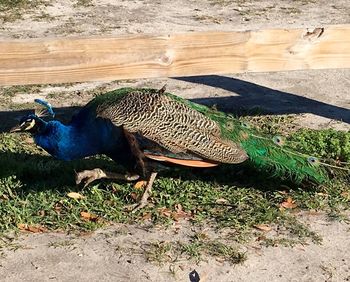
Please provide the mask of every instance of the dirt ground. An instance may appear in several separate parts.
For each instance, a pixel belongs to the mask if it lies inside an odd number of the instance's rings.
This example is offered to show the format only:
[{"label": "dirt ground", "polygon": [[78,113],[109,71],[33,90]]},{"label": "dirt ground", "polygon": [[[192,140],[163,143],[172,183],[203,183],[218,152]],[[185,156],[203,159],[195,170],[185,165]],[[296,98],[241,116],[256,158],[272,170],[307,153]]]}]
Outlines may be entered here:
[{"label": "dirt ground", "polygon": [[21,237],[12,248],[6,251],[0,265],[1,281],[133,281],[190,281],[189,274],[194,270],[200,275],[200,281],[313,281],[350,281],[350,245],[349,226],[336,222],[330,222],[322,216],[304,215],[304,221],[311,224],[312,229],[324,237],[322,245],[313,244],[291,248],[287,247],[278,247],[262,248],[252,242],[245,247],[248,259],[244,264],[232,266],[228,263],[208,258],[198,264],[194,262],[183,260],[175,260],[160,266],[146,261],[145,257],[141,253],[142,247],[152,240],[170,242],[185,238],[191,233],[190,229],[184,228],[179,232],[175,232],[175,228],[161,229],[149,229],[138,226],[117,225],[80,237],[63,234],[35,234]]},{"label": "dirt ground", "polygon": [[[64,234],[24,234],[7,246],[0,260],[0,281],[191,281],[188,274],[195,269],[203,281],[350,281],[350,241],[349,226],[344,223],[330,221],[322,216],[304,215],[300,218],[323,237],[323,243],[319,245],[313,244],[291,248],[283,247],[260,248],[251,243],[245,247],[249,258],[244,264],[235,266],[209,258],[198,264],[188,261],[169,262],[161,266],[149,262],[138,252],[142,245],[152,240],[170,241],[188,237],[192,230],[184,228],[176,234],[173,228],[165,229],[149,229],[139,226],[116,225],[82,237]],[[185,0],[133,1],[106,0],[94,1],[83,0],[73,1],[41,1],[42,4],[21,10],[0,13],[0,41],[12,38],[28,38],[151,33],[163,34],[177,32],[220,30],[236,30],[285,27],[300,27],[311,28],[334,24],[350,23],[350,0],[327,1],[319,0],[272,1],[216,0],[190,1]],[[107,90],[123,86],[149,86],[159,88],[166,84],[169,92],[207,104],[217,104],[226,110],[257,107],[279,114],[298,114],[297,122],[303,126],[315,128],[332,127],[345,130],[350,129],[350,70],[306,71],[210,76],[113,82],[83,83],[61,86],[52,85],[43,87],[33,94],[20,92],[0,99],[0,119],[4,124],[9,112],[14,113],[35,98],[45,98],[55,106],[63,109],[83,104],[93,96],[93,89],[99,87]]]}]

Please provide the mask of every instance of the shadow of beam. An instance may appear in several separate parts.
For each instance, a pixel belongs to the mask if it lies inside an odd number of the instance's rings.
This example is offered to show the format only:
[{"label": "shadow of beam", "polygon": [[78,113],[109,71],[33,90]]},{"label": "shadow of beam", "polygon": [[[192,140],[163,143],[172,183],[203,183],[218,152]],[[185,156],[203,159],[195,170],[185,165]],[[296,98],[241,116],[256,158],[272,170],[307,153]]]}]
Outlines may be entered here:
[{"label": "shadow of beam", "polygon": [[[339,120],[350,123],[350,110],[345,108],[327,104],[322,102],[299,96],[294,94],[281,91],[258,85],[250,82],[228,77],[213,75],[207,76],[183,77],[174,78],[179,80],[211,86],[224,89],[238,94],[240,96],[199,98],[192,99],[195,103],[210,105],[216,104],[221,110],[229,112],[238,112],[236,111],[243,108],[250,109],[256,107],[261,108],[275,114],[310,113],[332,119]],[[17,124],[19,119],[34,110],[28,109],[29,110],[5,111],[0,112],[0,132],[6,132],[12,127]],[[73,114],[80,107],[63,107],[61,108],[55,108],[56,118],[64,122],[68,122]]]},{"label": "shadow of beam", "polygon": [[205,85],[223,89],[238,94],[238,96],[226,97],[202,98],[194,99],[196,102],[204,104],[218,104],[223,111],[231,111],[238,108],[248,108],[259,107],[272,113],[277,114],[289,114],[312,113],[316,115],[345,122],[350,124],[350,109],[332,105],[329,104],[293,94],[273,89],[238,79],[215,75],[210,75],[206,76],[181,77],[173,78],[183,81]]}]

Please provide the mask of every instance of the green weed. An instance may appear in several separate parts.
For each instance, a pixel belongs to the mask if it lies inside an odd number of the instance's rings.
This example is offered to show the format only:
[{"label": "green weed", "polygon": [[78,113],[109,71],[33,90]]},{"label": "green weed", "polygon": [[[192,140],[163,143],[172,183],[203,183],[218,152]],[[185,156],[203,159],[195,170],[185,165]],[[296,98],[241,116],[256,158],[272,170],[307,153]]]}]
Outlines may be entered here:
[{"label": "green weed", "polygon": [[[227,226],[231,231],[225,240],[238,243],[244,243],[258,236],[262,245],[292,245],[310,240],[319,243],[321,238],[296,218],[295,212],[302,210],[322,211],[327,213],[333,218],[343,219],[343,213],[349,208],[350,198],[350,186],[346,179],[336,178],[329,184],[320,186],[309,185],[305,186],[269,178],[265,175],[261,175],[244,166],[224,166],[209,170],[187,169],[172,169],[161,174],[154,184],[149,206],[136,214],[125,211],[124,206],[135,203],[143,191],[135,188],[132,183],[104,181],[96,182],[84,190],[74,184],[74,171],[99,167],[108,170],[123,171],[123,169],[106,157],[98,156],[79,161],[67,162],[55,160],[29,141],[30,137],[25,134],[0,134],[0,232],[5,233],[11,230],[18,230],[18,225],[43,226],[50,230],[66,230],[77,231],[92,230],[113,222],[131,223],[149,220],[155,224],[167,224],[185,218],[198,227],[204,224],[218,230]],[[240,263],[246,256],[228,243],[198,237],[190,242],[172,245],[163,244],[149,248],[149,260],[162,261],[170,253],[181,253],[198,260],[205,254],[220,257],[233,263]],[[329,130],[323,131],[309,131],[302,130],[295,132],[290,139],[299,143],[298,149],[333,157],[345,161],[349,161],[348,132],[341,133]],[[253,227],[260,224],[265,224],[285,230],[272,237],[258,235]],[[296,207],[291,212],[287,209],[281,208],[281,204],[289,198],[294,200]],[[69,198],[66,194],[73,191],[79,193],[84,197],[80,200]],[[92,219],[82,217],[82,212],[93,215]]]}]

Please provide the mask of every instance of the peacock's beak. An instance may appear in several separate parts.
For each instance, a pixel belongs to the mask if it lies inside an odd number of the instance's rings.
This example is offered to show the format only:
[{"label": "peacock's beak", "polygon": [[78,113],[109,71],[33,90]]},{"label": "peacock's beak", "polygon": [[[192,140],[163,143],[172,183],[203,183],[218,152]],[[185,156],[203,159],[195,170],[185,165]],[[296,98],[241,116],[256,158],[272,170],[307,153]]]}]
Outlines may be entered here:
[{"label": "peacock's beak", "polygon": [[17,125],[13,127],[12,127],[9,132],[11,133],[16,132],[24,131],[24,130],[21,125]]}]

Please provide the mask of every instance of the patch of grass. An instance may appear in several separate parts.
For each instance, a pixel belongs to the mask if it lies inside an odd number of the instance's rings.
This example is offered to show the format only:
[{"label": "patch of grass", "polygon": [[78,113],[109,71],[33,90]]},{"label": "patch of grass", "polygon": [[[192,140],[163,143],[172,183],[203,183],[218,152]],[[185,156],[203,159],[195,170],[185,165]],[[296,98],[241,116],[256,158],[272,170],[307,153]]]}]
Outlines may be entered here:
[{"label": "patch of grass", "polygon": [[180,249],[183,254],[187,255],[187,258],[193,260],[198,263],[205,257],[211,256],[218,260],[227,261],[233,264],[238,264],[243,263],[246,259],[246,254],[238,250],[238,248],[231,245],[227,242],[222,242],[218,240],[213,240],[206,237],[202,238],[203,237],[194,236],[192,242],[185,244],[182,243]]},{"label": "patch of grass", "polygon": [[224,21],[223,20],[219,18],[207,15],[195,15],[194,18],[197,21],[202,22],[206,22],[220,24]]},{"label": "patch of grass", "polygon": [[296,115],[269,115],[264,113],[261,109],[257,108],[248,112],[239,113],[245,115],[244,117],[241,117],[241,120],[247,122],[254,127],[267,134],[271,135],[278,134],[289,135],[299,129],[295,122]]},{"label": "patch of grass", "polygon": [[205,246],[208,254],[215,257],[218,257],[233,264],[239,264],[243,263],[246,259],[246,254],[243,252],[237,250],[237,248],[231,246],[223,243],[221,242],[216,242],[214,241],[207,244]]},{"label": "patch of grass", "polygon": [[307,129],[302,129],[298,131],[298,133],[291,138],[291,141],[295,143],[306,151],[313,155],[319,156],[323,158],[329,158],[345,162],[350,160],[350,132],[337,131],[333,129],[329,129],[318,131]]},{"label": "patch of grass", "polygon": [[[130,183],[103,181],[94,183],[84,190],[74,184],[74,171],[99,167],[107,170],[124,171],[108,158],[100,156],[83,160],[70,162],[57,161],[32,144],[28,143],[28,135],[0,134],[0,232],[5,233],[11,230],[18,230],[18,225],[43,226],[50,230],[68,230],[77,231],[92,230],[112,222],[134,223],[149,220],[155,224],[168,224],[185,217],[196,225],[208,224],[220,232],[221,228],[228,227],[231,233],[225,237],[225,241],[207,239],[199,235],[188,243],[175,244],[160,243],[149,248],[149,259],[157,262],[175,259],[174,254],[180,253],[196,260],[206,255],[215,256],[236,263],[243,261],[246,256],[229,243],[244,243],[258,236],[262,245],[292,245],[310,240],[319,243],[320,237],[294,215],[300,210],[325,211],[335,218],[341,218],[343,212],[349,208],[350,200],[350,185],[345,179],[334,179],[330,184],[319,186],[302,186],[270,178],[244,166],[224,166],[207,170],[199,169],[172,169],[161,174],[154,183],[150,206],[135,214],[124,211],[125,205],[135,203],[142,193],[142,189],[137,189]],[[327,130],[307,132],[303,130],[294,133],[291,139],[299,144],[299,150],[329,154],[334,158],[349,162],[347,134]],[[266,224],[273,227],[274,236],[256,235],[253,227],[260,224]],[[280,205],[289,198],[294,200],[296,207],[291,210],[285,209]],[[78,200],[67,197],[67,192],[79,192],[84,198]],[[89,218],[82,216],[82,212],[93,215]]]},{"label": "patch of grass", "polygon": [[[4,249],[15,252],[16,251],[20,249],[22,249],[25,247],[15,242],[1,242],[0,245],[0,250]],[[1,255],[3,255],[2,253]]]},{"label": "patch of grass", "polygon": [[230,244],[224,243],[218,240],[214,240],[207,238],[205,239],[194,236],[191,241],[187,243],[176,241],[167,242],[159,241],[152,242],[142,247],[145,253],[146,259],[150,262],[160,265],[167,263],[174,263],[183,259],[190,259],[197,263],[201,261],[206,260],[209,256],[221,261],[227,261],[233,264],[238,264],[243,263],[246,259],[246,254],[240,251],[235,247],[231,246]]},{"label": "patch of grass", "polygon": [[48,99],[54,99],[59,98],[62,94],[63,93],[55,92],[51,92],[53,93],[49,93],[46,97]]},{"label": "patch of grass", "polygon": [[10,251],[14,252],[20,249],[24,249],[27,247],[16,242],[17,236],[15,232],[12,233],[14,234],[7,234],[5,235],[0,237],[0,258],[5,258],[6,256],[5,250],[6,251]]},{"label": "patch of grass", "polygon": [[0,87],[0,106],[7,107],[8,109],[8,107],[12,108],[13,107],[13,103],[11,101],[13,97],[17,94],[22,93],[27,93],[31,92],[32,89],[35,94],[37,90],[38,89],[34,86],[10,86],[8,87]]},{"label": "patch of grass", "polygon": [[294,2],[300,3],[302,5],[313,4],[317,3],[317,0],[297,0]]},{"label": "patch of grass", "polygon": [[293,15],[299,14],[303,11],[302,10],[296,7],[280,7],[280,8],[284,13],[290,15],[288,14]]},{"label": "patch of grass", "polygon": [[48,247],[51,247],[57,249],[55,248],[59,248],[72,249],[70,250],[75,249],[74,244],[75,243],[70,240],[64,240],[60,241],[50,242],[48,244]]},{"label": "patch of grass", "polygon": [[8,105],[9,109],[14,110],[21,110],[34,109],[38,107],[38,104],[34,103],[35,102],[31,102],[29,103],[11,103]]},{"label": "patch of grass", "polygon": [[44,5],[48,5],[50,1],[40,0],[0,0],[0,19],[2,19],[4,23],[5,22],[12,22],[22,18],[25,14],[32,10],[37,9],[41,6]]},{"label": "patch of grass", "polygon": [[40,14],[34,16],[33,18],[35,21],[39,21],[48,22],[52,21],[56,18],[55,17],[47,13],[42,11]]},{"label": "patch of grass", "polygon": [[157,242],[152,242],[142,247],[145,252],[145,254],[147,261],[158,264],[158,265],[162,265],[166,262],[170,262],[173,260],[172,257],[172,250],[173,248],[172,243],[168,242],[160,241],[155,241]]},{"label": "patch of grass", "polygon": [[[210,0],[210,4],[212,5],[216,5],[225,6],[232,4],[232,1],[230,0]],[[235,3],[235,5],[239,6],[245,3],[245,0],[236,0]]]},{"label": "patch of grass", "polygon": [[91,0],[77,0],[74,6],[77,7],[81,6],[84,7],[88,7],[93,6],[93,1]]},{"label": "patch of grass", "polygon": [[0,93],[5,96],[13,97],[17,94],[22,93],[39,93],[42,86],[43,85],[23,85],[19,86],[14,86],[4,87],[0,89]]}]

